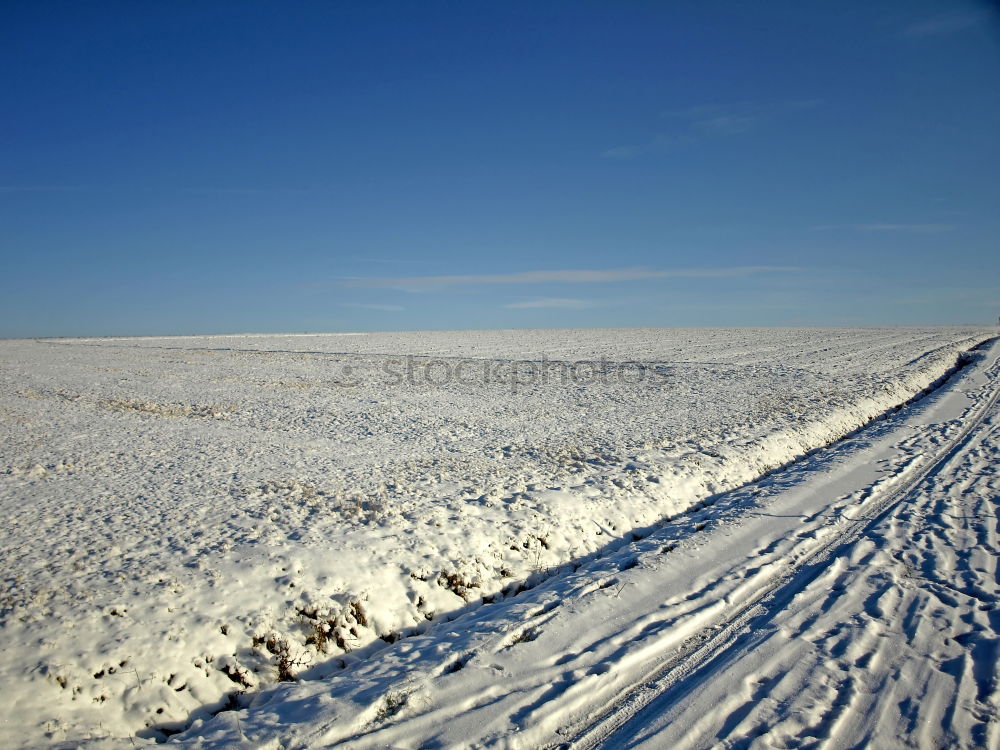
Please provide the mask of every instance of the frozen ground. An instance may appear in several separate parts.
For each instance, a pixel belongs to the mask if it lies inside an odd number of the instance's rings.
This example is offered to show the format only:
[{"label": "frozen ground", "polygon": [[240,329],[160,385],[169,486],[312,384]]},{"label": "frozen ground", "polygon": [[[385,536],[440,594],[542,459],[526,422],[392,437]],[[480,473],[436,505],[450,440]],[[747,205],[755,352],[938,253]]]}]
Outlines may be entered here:
[{"label": "frozen ground", "polygon": [[[419,672],[433,682],[425,645],[446,635],[478,639],[514,615],[522,625],[502,630],[500,651],[519,664],[557,608],[531,613],[549,584],[556,602],[603,598],[603,617],[618,629],[603,647],[647,640],[666,650],[683,627],[629,631],[630,593],[641,591],[618,574],[571,589],[580,560],[615,566],[631,532],[673,517],[682,555],[657,556],[666,565],[686,565],[684,554],[706,566],[701,579],[677,569],[706,613],[723,610],[728,596],[708,583],[730,543],[702,547],[699,524],[721,523],[702,502],[834,440],[927,387],[954,366],[958,355],[993,334],[987,329],[884,329],[551,331],[13,341],[0,342],[0,506],[9,522],[0,531],[3,577],[0,676],[5,689],[0,745],[18,746],[110,736],[141,744],[194,722],[218,743],[236,739],[244,732],[296,734],[297,705],[309,700],[326,742],[432,712],[440,696],[412,690],[395,661],[416,652]],[[587,672],[568,665],[560,674],[538,671],[547,692],[483,724],[483,740],[538,734],[577,720],[572,708],[540,698],[579,695]],[[479,645],[437,641],[442,671],[485,676],[486,703],[506,704],[510,672],[464,669]],[[265,692],[240,726],[234,711],[201,724],[233,694],[294,675],[304,680],[283,692]],[[914,432],[913,461],[950,435]],[[761,562],[788,560],[790,534],[772,529],[777,546]],[[800,658],[801,681],[837,676],[820,658],[812,674]],[[624,672],[589,646],[595,675]],[[733,506],[734,529],[753,518],[756,506]],[[452,634],[446,619],[459,615],[469,621]],[[556,572],[550,583],[512,595]],[[749,710],[746,723],[769,719]]]},{"label": "frozen ground", "polygon": [[242,710],[225,712],[174,740],[192,748],[243,747],[309,748],[343,744],[352,748],[498,747],[789,748],[919,747],[992,748],[1000,747],[1000,592],[997,461],[1000,456],[1000,343],[992,344],[942,390],[765,479],[715,498],[707,507],[674,520],[513,598],[482,608],[393,646],[328,680],[285,685],[265,691]]}]

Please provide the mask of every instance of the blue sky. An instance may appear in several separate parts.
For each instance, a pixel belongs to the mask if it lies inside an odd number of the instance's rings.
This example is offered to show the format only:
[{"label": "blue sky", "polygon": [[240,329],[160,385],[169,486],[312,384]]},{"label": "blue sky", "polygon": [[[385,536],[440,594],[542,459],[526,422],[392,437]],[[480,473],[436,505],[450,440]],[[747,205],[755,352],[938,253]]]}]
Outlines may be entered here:
[{"label": "blue sky", "polygon": [[903,0],[844,3],[780,2],[253,2],[62,2],[9,0],[0,5],[0,261],[0,336],[88,335],[530,327],[992,323],[1000,310],[1000,12],[985,2]]}]

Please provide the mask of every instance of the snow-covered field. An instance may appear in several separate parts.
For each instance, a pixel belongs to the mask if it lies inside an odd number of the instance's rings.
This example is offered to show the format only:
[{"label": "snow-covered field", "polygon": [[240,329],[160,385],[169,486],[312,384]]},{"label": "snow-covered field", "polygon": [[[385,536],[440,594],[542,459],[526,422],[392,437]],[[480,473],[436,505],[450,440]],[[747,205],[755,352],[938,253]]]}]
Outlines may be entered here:
[{"label": "snow-covered field", "polygon": [[[652,651],[678,645],[662,633],[692,635],[744,585],[752,588],[792,555],[799,530],[821,537],[830,508],[815,500],[813,527],[803,528],[801,507],[768,530],[775,544],[761,546],[759,571],[719,574],[748,540],[701,542],[722,511],[708,501],[847,433],[922,391],[955,367],[958,356],[996,333],[978,328],[884,329],[597,330],[0,341],[0,507],[3,511],[0,672],[5,697],[0,742],[5,747],[111,737],[132,746],[188,727],[221,744],[294,729],[303,716],[321,722],[297,740],[307,746],[370,735],[372,745],[406,741],[391,729],[406,719],[429,739],[442,721],[471,738],[473,709],[514,699],[514,708],[476,719],[480,741],[547,742],[554,722],[578,722],[584,696],[615,697],[615,655],[643,662],[624,645],[650,641]],[[750,697],[780,684],[797,695],[803,717],[835,691],[800,687],[846,679],[837,659],[864,659],[867,621],[860,619],[840,650],[834,625],[805,613],[774,627],[808,634],[838,653],[790,668],[777,656],[744,679]],[[641,585],[628,585],[620,558],[651,539],[684,554],[658,556],[677,582],[675,620],[641,620]],[[560,613],[559,603],[591,600],[585,621],[609,623],[586,668],[572,664],[569,634],[597,632]],[[750,737],[767,715],[738,705],[706,737]],[[862,576],[848,572],[866,553],[862,539],[839,567],[847,603],[866,602]],[[980,625],[966,641],[995,654],[996,623],[973,608],[955,614]],[[251,711],[211,713],[278,680],[294,676],[302,681],[262,693]],[[915,433],[908,449],[913,460],[951,436],[945,429]],[[755,489],[752,503],[733,503],[727,515],[736,530],[765,504]],[[862,612],[909,634],[889,604]],[[464,710],[436,716],[446,697],[462,695]],[[883,457],[902,475],[910,464],[891,451]],[[439,666],[453,687],[427,688]],[[515,690],[526,657],[539,667]],[[952,568],[984,566],[954,552]],[[735,699],[708,696],[691,711]],[[492,632],[497,652],[479,659]],[[902,561],[917,571],[928,557]],[[620,572],[593,574],[595,564]],[[565,702],[548,714],[549,699]]]}]

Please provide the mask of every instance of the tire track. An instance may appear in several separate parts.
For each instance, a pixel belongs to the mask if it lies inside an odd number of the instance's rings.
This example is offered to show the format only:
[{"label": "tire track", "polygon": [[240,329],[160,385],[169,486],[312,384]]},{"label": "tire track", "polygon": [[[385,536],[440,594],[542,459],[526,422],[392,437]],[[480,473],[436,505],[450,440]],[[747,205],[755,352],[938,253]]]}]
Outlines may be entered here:
[{"label": "tire track", "polygon": [[[736,646],[741,650],[752,649],[755,641],[761,639],[772,616],[786,607],[794,597],[827,570],[829,561],[846,551],[870,529],[887,518],[891,512],[925,482],[941,472],[969,444],[977,430],[997,404],[1000,392],[994,383],[991,395],[968,416],[966,424],[954,439],[941,447],[914,473],[882,492],[876,489],[864,503],[861,515],[841,527],[837,532],[805,549],[810,540],[800,543],[790,570],[782,571],[726,612],[715,625],[704,629],[701,637],[688,642],[669,658],[652,666],[639,681],[634,680],[618,694],[598,716],[560,732],[568,739],[548,745],[552,747],[593,748],[611,740],[617,732],[649,709],[661,712],[686,693],[699,676],[715,670],[735,656]],[[999,357],[987,369],[994,372],[1000,363]]]}]

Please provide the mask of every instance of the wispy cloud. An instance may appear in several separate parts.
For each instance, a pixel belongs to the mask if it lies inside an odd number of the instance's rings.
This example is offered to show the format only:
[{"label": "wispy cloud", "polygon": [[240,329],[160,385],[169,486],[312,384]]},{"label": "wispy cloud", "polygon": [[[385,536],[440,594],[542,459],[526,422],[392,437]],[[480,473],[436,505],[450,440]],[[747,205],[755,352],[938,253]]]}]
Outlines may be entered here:
[{"label": "wispy cloud", "polygon": [[986,18],[985,13],[973,12],[962,12],[937,15],[917,22],[912,23],[904,28],[901,33],[905,37],[917,39],[958,33],[977,26],[985,22]]},{"label": "wispy cloud", "polygon": [[345,259],[353,262],[386,265],[425,265],[427,260],[423,258],[404,258],[382,257],[367,255],[363,256],[351,256]]},{"label": "wispy cloud", "polygon": [[201,187],[190,187],[182,188],[181,192],[193,194],[210,195],[274,195],[278,194],[299,195],[311,192],[303,188],[281,187],[267,187],[247,186],[237,187],[203,186]]},{"label": "wispy cloud", "polygon": [[497,274],[447,275],[431,276],[342,278],[337,283],[344,286],[367,288],[385,288],[409,291],[424,291],[446,287],[491,284],[588,283],[607,283],[683,277],[689,278],[700,277],[706,278],[744,276],[765,273],[792,272],[802,270],[796,267],[776,266],[740,266],[736,267],[662,270],[642,268],[625,268],[598,270],[575,269],[531,271]]},{"label": "wispy cloud", "polygon": [[682,123],[694,133],[706,136],[728,136],[745,132],[767,119],[774,111],[776,107],[749,103],[735,103],[724,105],[698,105],[685,108],[669,110],[661,113],[661,119]]},{"label": "wispy cloud", "polygon": [[341,303],[341,307],[355,308],[389,312],[397,312],[405,310],[403,306],[392,304],[366,303]]},{"label": "wispy cloud", "polygon": [[569,298],[542,298],[538,299],[517,302],[504,305],[505,308],[518,309],[553,308],[560,309],[582,309],[600,306],[599,302],[589,300]]},{"label": "wispy cloud", "polygon": [[887,223],[883,224],[867,224],[859,225],[858,228],[864,231],[896,231],[926,233],[931,233],[953,231],[956,226],[947,224],[896,224]]},{"label": "wispy cloud", "polygon": [[954,231],[957,227],[951,224],[931,223],[860,223],[858,224],[841,224],[821,225],[813,228],[818,231],[837,230],[843,229],[867,232],[900,232],[923,233],[936,233]]},{"label": "wispy cloud", "polygon": [[660,118],[667,122],[668,131],[658,134],[645,143],[614,146],[604,151],[602,155],[606,158],[619,159],[631,159],[643,154],[665,152],[677,147],[709,139],[733,137],[746,133],[783,114],[814,108],[823,104],[820,99],[804,99],[772,103],[752,103],[704,104],[668,110],[661,113]]},{"label": "wispy cloud", "polygon": [[605,150],[602,155],[604,158],[626,160],[650,153],[665,153],[682,146],[696,142],[699,138],[689,133],[681,133],[677,134],[661,134],[644,144],[618,146]]}]

